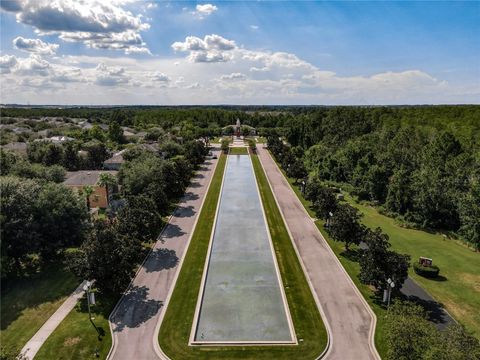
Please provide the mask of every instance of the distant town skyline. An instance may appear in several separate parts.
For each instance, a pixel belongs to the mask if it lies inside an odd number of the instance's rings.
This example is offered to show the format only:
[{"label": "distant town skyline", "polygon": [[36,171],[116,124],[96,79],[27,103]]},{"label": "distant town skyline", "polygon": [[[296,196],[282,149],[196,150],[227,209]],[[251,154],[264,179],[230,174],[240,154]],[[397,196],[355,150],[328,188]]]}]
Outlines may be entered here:
[{"label": "distant town skyline", "polygon": [[480,103],[480,2],[175,2],[116,0],[105,1],[95,0],[1,0],[1,37],[0,69],[1,75],[0,103],[32,104],[125,105],[307,104],[318,105],[445,104]]}]

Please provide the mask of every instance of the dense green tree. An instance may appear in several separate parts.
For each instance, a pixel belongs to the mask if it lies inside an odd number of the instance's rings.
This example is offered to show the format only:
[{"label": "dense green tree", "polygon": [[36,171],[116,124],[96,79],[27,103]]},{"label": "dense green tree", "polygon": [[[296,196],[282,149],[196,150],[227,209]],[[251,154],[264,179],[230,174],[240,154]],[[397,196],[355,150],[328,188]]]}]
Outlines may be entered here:
[{"label": "dense green tree", "polygon": [[29,254],[40,254],[45,261],[53,260],[56,253],[62,251],[68,246],[77,245],[81,242],[86,230],[85,226],[86,212],[84,207],[72,191],[62,185],[12,177],[0,177],[1,200],[0,227],[2,242],[2,270],[9,273],[22,271],[21,262],[26,261]]},{"label": "dense green tree", "polygon": [[469,192],[464,195],[460,202],[460,206],[459,207],[461,223],[460,232],[468,242],[474,246],[477,251],[480,250],[480,181],[476,180],[472,184]]},{"label": "dense green tree", "polygon": [[203,142],[194,140],[188,142],[187,143],[186,141],[184,149],[185,148],[184,154],[186,159],[191,163],[195,165],[197,165],[203,162],[205,156],[208,152],[208,150],[205,146]]},{"label": "dense green tree", "polygon": [[390,306],[389,313],[387,317],[385,333],[387,348],[386,360],[414,360],[425,359],[437,333],[434,324],[427,320],[425,312],[422,307],[409,302],[403,302],[399,301]]},{"label": "dense green tree", "polygon": [[108,138],[112,141],[120,144],[125,142],[125,139],[123,134],[123,130],[118,122],[114,121],[113,121],[109,123],[108,134]]},{"label": "dense green tree", "polygon": [[79,152],[78,146],[73,142],[69,142],[64,145],[64,151],[62,164],[64,167],[70,171],[75,171],[79,169],[80,167],[80,159],[78,155],[78,150]]},{"label": "dense green tree", "polygon": [[480,359],[480,341],[466,331],[464,327],[456,322],[447,326],[445,330],[441,331],[437,331],[438,335],[434,337],[433,344],[427,352],[425,359],[428,360],[476,360]]},{"label": "dense green tree", "polygon": [[229,147],[229,141],[226,139],[222,139],[221,144],[221,149],[225,154],[228,153]]},{"label": "dense green tree", "polygon": [[78,276],[85,279],[95,280],[95,286],[101,291],[107,293],[120,294],[126,289],[135,271],[135,266],[142,257],[142,247],[140,239],[130,236],[126,236],[119,233],[116,226],[103,222],[97,221],[89,236],[82,245],[79,251],[72,255],[68,263],[72,271]]},{"label": "dense green tree", "polygon": [[88,152],[87,161],[86,165],[88,169],[101,169],[105,160],[109,158],[109,154],[105,144],[95,141],[91,141],[83,145],[83,149]]},{"label": "dense green tree", "polygon": [[404,214],[412,208],[412,191],[410,182],[411,180],[409,172],[404,168],[402,167],[396,171],[392,175],[389,180],[388,191],[385,203],[386,208],[390,211],[400,214]]},{"label": "dense green tree", "polygon": [[360,273],[359,278],[363,283],[375,286],[378,289],[386,289],[388,285],[387,281],[389,278],[394,281],[395,285],[394,290],[399,291],[408,276],[408,270],[411,256],[399,254],[393,251],[389,250],[390,245],[388,235],[384,234],[379,227],[374,230],[367,230],[364,237],[365,242],[368,247],[362,254],[359,261],[360,265]]},{"label": "dense green tree", "polygon": [[19,159],[18,155],[17,155],[13,152],[0,148],[0,174],[1,176],[8,175],[10,172],[12,168],[17,162]]},{"label": "dense green tree", "polygon": [[58,164],[62,164],[63,160],[63,146],[52,143],[50,143],[46,146],[46,150],[42,161],[45,165],[49,166]]},{"label": "dense green tree", "polygon": [[173,141],[166,141],[159,146],[159,153],[167,159],[178,155],[182,155],[184,151],[184,148],[179,144]]},{"label": "dense green tree", "polygon": [[[338,203],[333,189],[323,186],[319,186],[318,188],[312,189],[310,186],[310,196],[313,196],[312,192],[315,191],[315,196],[312,200],[315,212],[319,218],[326,220],[328,225],[330,217],[329,213],[336,213],[338,207]],[[338,215],[343,216],[342,213]]]},{"label": "dense green tree", "polygon": [[335,241],[339,241],[345,243],[346,250],[349,250],[349,246],[352,244],[359,244],[363,239],[365,231],[364,227],[360,222],[361,215],[357,209],[347,204],[338,204],[329,225],[329,232],[331,236]]},{"label": "dense green tree", "polygon": [[386,317],[385,336],[387,348],[386,360],[476,360],[480,359],[480,342],[466,331],[461,325],[455,323],[448,326],[443,330],[438,330],[432,322],[428,321],[426,311],[420,306],[412,302],[404,301],[397,301],[390,307],[388,316]]},{"label": "dense green tree", "polygon": [[56,252],[71,246],[78,246],[84,238],[86,227],[87,214],[83,205],[79,198],[74,194],[72,190],[60,184],[46,183],[38,194],[35,204],[35,210],[33,214],[36,232],[40,234],[39,242],[37,248],[38,252],[46,259],[53,260]]},{"label": "dense green tree", "polygon": [[142,195],[127,197],[127,204],[119,210],[116,220],[119,233],[126,236],[130,236],[145,242],[155,240],[158,236],[163,224],[161,216],[156,210],[156,206],[152,199]]}]

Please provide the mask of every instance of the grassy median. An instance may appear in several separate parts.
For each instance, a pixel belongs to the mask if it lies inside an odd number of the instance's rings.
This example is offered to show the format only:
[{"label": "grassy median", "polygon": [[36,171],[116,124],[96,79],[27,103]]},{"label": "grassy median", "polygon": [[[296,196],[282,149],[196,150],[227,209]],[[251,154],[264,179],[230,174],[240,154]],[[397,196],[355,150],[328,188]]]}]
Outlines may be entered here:
[{"label": "grassy median", "polygon": [[248,155],[248,151],[246,147],[230,147],[229,152],[230,155]]},{"label": "grassy median", "polygon": [[327,341],[326,331],[305,277],[263,171],[256,155],[252,159],[274,246],[283,281],[288,302],[299,344],[291,346],[213,346],[205,347],[188,345],[193,318],[212,229],[227,156],[222,155],[220,159],[204,204],[173,293],[167,308],[158,339],[162,349],[171,359],[243,359],[247,358],[264,359],[311,359],[317,357],[325,348]]}]

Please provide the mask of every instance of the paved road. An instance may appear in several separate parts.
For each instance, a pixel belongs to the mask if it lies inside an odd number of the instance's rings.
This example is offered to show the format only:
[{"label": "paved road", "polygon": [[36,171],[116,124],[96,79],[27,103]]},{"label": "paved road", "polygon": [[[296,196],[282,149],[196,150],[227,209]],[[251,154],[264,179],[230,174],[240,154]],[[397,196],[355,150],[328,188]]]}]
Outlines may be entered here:
[{"label": "paved road", "polygon": [[77,302],[84,294],[83,287],[87,281],[83,281],[43,325],[25,345],[20,352],[25,358],[25,359],[32,360],[47,339],[75,306]]},{"label": "paved road", "polygon": [[[195,176],[179,206],[148,257],[140,269],[128,290],[122,298],[110,318],[110,325],[113,331],[113,346],[108,359],[136,359],[147,360],[159,358],[154,349],[155,331],[158,320],[165,301],[179,268],[178,264],[183,256],[204,198],[214,170],[217,163],[217,159],[209,159],[202,166]],[[215,154],[219,155],[218,150],[213,150]]]},{"label": "paved road", "polygon": [[429,320],[433,322],[439,330],[443,330],[447,326],[455,321],[445,309],[434,299],[419,285],[415,282],[412,278],[408,277],[402,287],[401,292],[403,295],[407,296],[409,300],[413,301],[423,306],[429,313]]},{"label": "paved road", "polygon": [[322,236],[273,160],[267,150],[259,146],[258,153],[263,166],[266,173],[304,265],[308,277],[324,312],[330,336],[330,347],[324,359],[354,360],[375,359],[379,358],[373,344],[374,322],[374,314],[369,308],[341,265],[325,240]]}]

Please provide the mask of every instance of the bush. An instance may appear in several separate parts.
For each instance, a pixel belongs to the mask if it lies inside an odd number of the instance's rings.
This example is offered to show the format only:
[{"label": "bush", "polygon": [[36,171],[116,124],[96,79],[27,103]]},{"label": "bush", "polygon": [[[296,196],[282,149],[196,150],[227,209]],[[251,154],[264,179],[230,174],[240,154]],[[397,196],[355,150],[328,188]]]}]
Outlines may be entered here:
[{"label": "bush", "polygon": [[438,276],[440,271],[439,267],[434,265],[430,266],[424,266],[420,264],[416,261],[413,265],[414,270],[418,275],[429,278],[434,278]]}]

